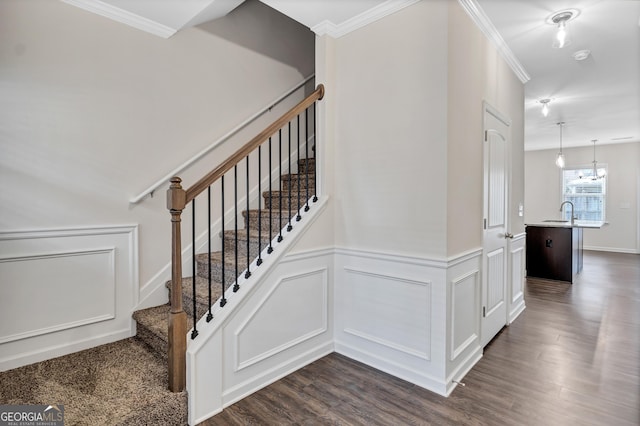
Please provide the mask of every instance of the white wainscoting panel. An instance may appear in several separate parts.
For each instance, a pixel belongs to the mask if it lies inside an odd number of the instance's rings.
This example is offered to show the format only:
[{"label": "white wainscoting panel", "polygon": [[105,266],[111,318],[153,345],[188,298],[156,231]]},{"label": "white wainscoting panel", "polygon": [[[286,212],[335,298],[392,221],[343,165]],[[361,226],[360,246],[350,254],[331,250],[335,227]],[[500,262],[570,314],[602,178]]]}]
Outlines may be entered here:
[{"label": "white wainscoting panel", "polygon": [[338,352],[442,395],[448,395],[455,387],[453,380],[460,380],[482,355],[479,339],[480,274],[482,250],[477,249],[446,259],[412,257],[341,248],[336,250],[334,295],[335,307],[335,347]]},{"label": "white wainscoting panel", "polygon": [[450,261],[447,271],[447,285],[448,289],[447,318],[446,376],[445,380],[446,384],[445,395],[449,395],[466,374],[482,356],[482,349],[480,340],[481,320],[481,286],[482,248],[454,257],[455,261]]},{"label": "white wainscoting panel", "polygon": [[446,339],[446,259],[429,259],[341,248],[336,250],[335,261],[335,347],[337,352],[433,391],[444,394],[446,387],[444,379],[444,343]]},{"label": "white wainscoting panel", "polygon": [[[100,250],[88,250],[83,252],[36,254],[25,256],[0,258],[0,275],[2,279],[0,286],[0,300],[3,317],[9,319],[0,323],[0,344],[115,318],[115,270],[114,247]],[[81,299],[86,303],[77,303]]]},{"label": "white wainscoting panel", "polygon": [[345,303],[350,307],[344,314],[344,332],[386,347],[426,360],[430,360],[430,309],[424,309],[431,306],[431,283],[372,271],[366,271],[349,267],[344,267],[348,280],[344,283]]},{"label": "white wainscoting panel", "polygon": [[104,226],[83,228],[4,232],[0,234],[0,371],[6,370],[106,343],[134,335],[131,314],[138,290],[137,226]]},{"label": "white wainscoting panel", "polygon": [[450,360],[455,361],[469,346],[478,341],[479,337],[479,302],[480,298],[479,277],[479,270],[474,270],[466,274],[453,280],[451,291],[451,349]]},{"label": "white wainscoting panel", "polygon": [[327,268],[322,268],[314,271],[302,272],[282,277],[259,303],[234,333],[235,364],[234,371],[238,371],[249,367],[311,338],[327,331],[327,318],[328,306],[327,301],[328,285]]},{"label": "white wainscoting panel", "polygon": [[525,259],[526,233],[515,235],[508,243],[509,257],[508,274],[509,272],[508,288],[508,315],[507,324],[513,322],[525,309],[524,291],[525,263]]}]

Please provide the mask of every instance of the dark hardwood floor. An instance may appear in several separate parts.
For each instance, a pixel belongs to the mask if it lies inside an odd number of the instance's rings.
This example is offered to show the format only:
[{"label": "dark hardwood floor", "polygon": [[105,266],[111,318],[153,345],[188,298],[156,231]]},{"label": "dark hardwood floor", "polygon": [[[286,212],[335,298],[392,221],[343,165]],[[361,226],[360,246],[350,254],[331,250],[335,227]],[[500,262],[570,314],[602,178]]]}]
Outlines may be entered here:
[{"label": "dark hardwood floor", "polygon": [[449,398],[445,398],[337,354],[332,354],[317,361],[227,408],[220,414],[206,421],[202,425],[284,425],[288,424],[385,425],[423,424],[444,425],[640,425],[640,255],[585,252],[584,269],[574,285],[529,279],[526,285],[526,311],[510,326],[504,329],[485,349],[484,356],[464,379],[466,387],[458,386]]}]

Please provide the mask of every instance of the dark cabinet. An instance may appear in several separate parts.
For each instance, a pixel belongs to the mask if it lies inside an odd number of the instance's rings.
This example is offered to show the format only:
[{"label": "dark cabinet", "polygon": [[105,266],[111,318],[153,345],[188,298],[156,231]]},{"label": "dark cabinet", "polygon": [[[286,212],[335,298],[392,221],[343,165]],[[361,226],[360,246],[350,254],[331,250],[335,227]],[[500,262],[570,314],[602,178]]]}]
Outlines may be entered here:
[{"label": "dark cabinet", "polygon": [[527,276],[562,281],[573,282],[575,277],[582,269],[582,239],[583,229],[578,227],[526,226],[526,264]]}]

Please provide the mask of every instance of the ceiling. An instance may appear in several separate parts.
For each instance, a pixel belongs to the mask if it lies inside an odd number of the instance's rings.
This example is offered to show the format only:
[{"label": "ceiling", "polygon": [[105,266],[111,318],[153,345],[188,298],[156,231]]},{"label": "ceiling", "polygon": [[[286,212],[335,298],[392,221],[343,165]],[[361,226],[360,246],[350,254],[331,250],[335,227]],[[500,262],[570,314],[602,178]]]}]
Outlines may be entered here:
[{"label": "ceiling", "polygon": [[[531,79],[525,85],[525,150],[558,148],[560,138],[559,121],[564,121],[563,147],[591,145],[591,140],[597,139],[599,144],[640,141],[640,1],[626,0],[476,0]],[[561,50],[550,47],[557,28],[544,22],[554,12],[570,8],[577,9],[581,12],[567,27],[573,42]],[[591,50],[591,55],[584,61],[573,60],[572,53],[583,49]],[[551,99],[549,116],[545,117],[541,114],[541,105],[538,101],[545,98]]]},{"label": "ceiling", "polygon": [[[558,148],[560,136],[558,122],[563,121],[563,147],[590,146],[593,139],[598,139],[599,143],[640,142],[640,0],[460,0],[464,7],[478,15],[485,15],[493,32],[493,39],[505,43],[507,59],[521,79],[525,81],[525,150]],[[321,34],[328,24],[343,28],[343,33],[357,22],[366,22],[368,17],[383,15],[383,11],[394,6],[395,10],[412,4],[412,0],[307,0],[303,1],[281,0],[260,0]],[[572,8],[581,13],[567,25],[573,42],[562,49],[551,48],[557,28],[544,21],[555,12]],[[587,59],[579,62],[573,59],[572,53],[586,48],[592,52]],[[539,99],[551,99],[548,117],[542,115]],[[329,35],[340,36],[341,31],[329,31]]]},{"label": "ceiling", "polygon": [[[558,148],[560,138],[559,121],[565,122],[563,130],[563,147],[590,146],[593,139],[597,139],[599,144],[640,141],[640,0],[458,0],[493,42],[525,85],[525,150]],[[69,3],[163,37],[169,37],[177,31],[224,15],[245,0],[111,0],[62,0]],[[310,28],[317,33],[338,37],[420,0],[260,0]],[[573,42],[561,50],[550,47],[557,28],[544,22],[552,13],[571,8],[581,13],[567,25]],[[591,50],[590,56],[582,61],[573,60],[572,53],[584,49]],[[541,115],[540,99],[551,99],[549,116]]]}]

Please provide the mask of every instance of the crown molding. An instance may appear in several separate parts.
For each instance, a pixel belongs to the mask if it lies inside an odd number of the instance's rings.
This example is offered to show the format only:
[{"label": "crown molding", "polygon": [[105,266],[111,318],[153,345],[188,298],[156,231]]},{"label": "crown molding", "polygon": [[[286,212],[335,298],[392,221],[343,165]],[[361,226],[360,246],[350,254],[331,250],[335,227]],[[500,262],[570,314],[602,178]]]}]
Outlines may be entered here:
[{"label": "crown molding", "polygon": [[529,81],[530,77],[522,65],[508,46],[491,21],[484,11],[477,2],[476,0],[458,0],[460,4],[477,26],[483,33],[493,44],[500,54],[523,84]]},{"label": "crown molding", "polygon": [[354,17],[349,19],[338,25],[326,20],[312,27],[311,30],[319,36],[328,35],[334,38],[338,38],[378,20],[384,18],[421,0],[388,0],[383,3],[364,12]]},{"label": "crown molding", "polygon": [[178,30],[167,26],[116,7],[110,4],[97,0],[61,0],[64,2],[82,9],[102,16],[152,34],[164,38],[168,38],[175,34]]}]

